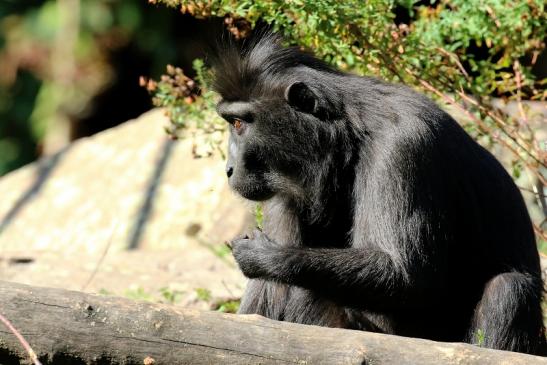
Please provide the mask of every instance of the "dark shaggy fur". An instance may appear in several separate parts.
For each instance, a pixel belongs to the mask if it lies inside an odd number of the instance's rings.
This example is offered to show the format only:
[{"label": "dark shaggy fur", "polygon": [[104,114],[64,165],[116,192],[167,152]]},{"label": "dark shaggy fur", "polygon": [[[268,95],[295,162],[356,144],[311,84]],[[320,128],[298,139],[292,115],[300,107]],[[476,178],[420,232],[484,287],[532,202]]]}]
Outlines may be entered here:
[{"label": "dark shaggy fur", "polygon": [[275,35],[262,34],[240,47],[228,45],[220,53],[215,63],[216,87],[223,99],[218,106],[218,113],[232,124],[227,172],[231,187],[245,198],[264,202],[265,216],[264,231],[233,241],[233,253],[243,273],[250,279],[239,313],[257,313],[274,319],[316,325],[359,329],[445,341],[482,342],[486,347],[539,354],[545,354],[545,339],[540,303],[543,295],[538,255],[531,223],[521,195],[508,174],[492,155],[473,141],[451,117],[425,97],[404,86],[388,84],[375,79],[342,73],[296,48],[283,48]]}]

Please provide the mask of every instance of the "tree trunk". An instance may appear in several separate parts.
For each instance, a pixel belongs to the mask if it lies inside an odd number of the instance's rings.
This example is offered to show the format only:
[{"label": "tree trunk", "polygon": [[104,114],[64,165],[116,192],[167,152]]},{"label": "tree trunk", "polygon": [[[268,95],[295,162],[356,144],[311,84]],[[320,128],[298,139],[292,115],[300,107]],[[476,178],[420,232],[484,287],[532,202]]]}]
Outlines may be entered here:
[{"label": "tree trunk", "polygon": [[[64,290],[34,287],[0,281],[0,313],[10,320],[31,345],[43,364],[142,364],[147,363],[156,365],[197,364],[310,364],[437,364],[524,365],[547,364],[547,359],[528,355],[481,348],[466,344],[444,343],[357,331],[309,326],[270,320],[256,315],[235,315],[201,311]],[[15,336],[0,324],[0,364],[7,365],[30,361]]]}]

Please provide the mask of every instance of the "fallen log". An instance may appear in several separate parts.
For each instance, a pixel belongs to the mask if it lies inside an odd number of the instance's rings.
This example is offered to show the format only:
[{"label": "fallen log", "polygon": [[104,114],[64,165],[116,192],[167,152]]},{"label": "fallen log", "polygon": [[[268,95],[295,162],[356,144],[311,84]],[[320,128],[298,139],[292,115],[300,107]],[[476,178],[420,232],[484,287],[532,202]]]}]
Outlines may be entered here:
[{"label": "fallen log", "polygon": [[[201,364],[417,364],[425,365],[432,364],[528,365],[547,364],[547,359],[523,354],[486,349],[466,344],[440,342],[340,329],[335,329],[273,321],[256,315],[236,315],[193,310],[114,297],[108,297],[58,289],[42,288],[0,281],[0,313],[9,319],[30,344],[43,364],[152,364],[156,365]],[[5,328],[0,328],[0,364],[7,365],[24,363],[29,358],[14,335]]]}]

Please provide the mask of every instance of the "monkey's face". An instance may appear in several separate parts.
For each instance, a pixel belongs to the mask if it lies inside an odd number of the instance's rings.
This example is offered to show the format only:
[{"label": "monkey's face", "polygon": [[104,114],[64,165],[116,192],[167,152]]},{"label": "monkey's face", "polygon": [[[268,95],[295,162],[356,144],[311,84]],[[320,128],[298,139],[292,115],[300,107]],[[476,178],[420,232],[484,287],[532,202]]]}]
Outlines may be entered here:
[{"label": "monkey's face", "polygon": [[[326,122],[319,119],[320,105],[316,96],[306,85],[300,82],[294,82],[279,93],[278,97],[259,98],[248,101],[221,101],[217,107],[217,111],[229,124],[230,136],[226,171],[230,186],[244,198],[256,201],[266,200],[279,193],[283,193],[295,196],[302,195],[305,188],[304,176],[310,177],[310,169],[321,169],[320,162],[328,149],[328,141],[333,132]],[[319,170],[312,173],[320,174]]]},{"label": "monkey's face", "polygon": [[275,194],[268,175],[270,170],[264,154],[264,145],[267,141],[267,136],[260,128],[261,123],[259,110],[253,102],[232,102],[222,101],[217,107],[218,112],[229,124],[229,130],[230,134],[228,146],[226,173],[231,187],[244,198],[257,201],[267,200]]}]

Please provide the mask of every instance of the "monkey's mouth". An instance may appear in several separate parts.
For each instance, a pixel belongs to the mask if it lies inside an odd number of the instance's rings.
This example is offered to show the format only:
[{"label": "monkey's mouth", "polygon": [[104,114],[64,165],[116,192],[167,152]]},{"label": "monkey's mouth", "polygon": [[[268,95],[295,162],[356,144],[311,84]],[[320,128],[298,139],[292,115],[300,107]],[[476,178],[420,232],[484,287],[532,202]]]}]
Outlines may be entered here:
[{"label": "monkey's mouth", "polygon": [[229,183],[230,187],[238,194],[244,198],[249,200],[256,201],[264,201],[269,199],[273,197],[275,193],[268,185],[265,181],[255,181],[258,179],[252,179],[252,181],[238,182],[231,179],[230,178]]},{"label": "monkey's mouth", "polygon": [[249,200],[261,202],[259,201],[265,201],[271,198],[275,195],[275,193],[271,191],[247,191],[244,193],[240,193],[244,198]]}]

